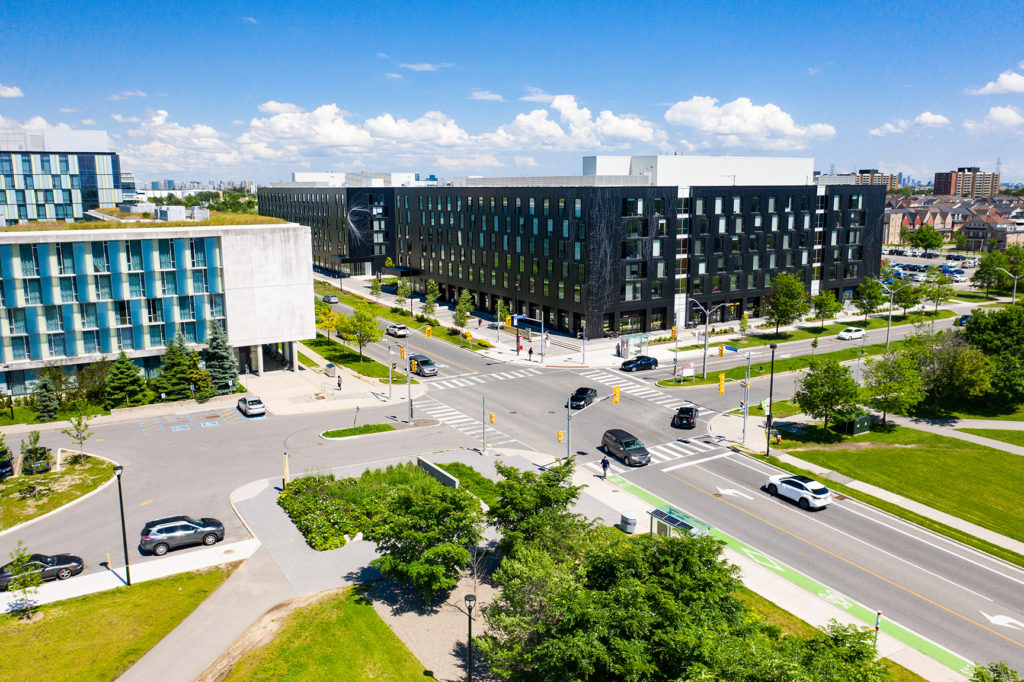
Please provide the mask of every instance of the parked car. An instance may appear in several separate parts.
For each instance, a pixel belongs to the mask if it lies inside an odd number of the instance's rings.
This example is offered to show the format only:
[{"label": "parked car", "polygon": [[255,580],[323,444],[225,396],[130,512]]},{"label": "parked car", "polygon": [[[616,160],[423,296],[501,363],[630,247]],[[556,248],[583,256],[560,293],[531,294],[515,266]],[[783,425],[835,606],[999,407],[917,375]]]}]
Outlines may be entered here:
[{"label": "parked car", "polygon": [[620,429],[610,429],[603,434],[602,445],[604,452],[617,457],[630,466],[639,466],[649,464],[650,460],[650,455],[641,441],[630,433]]},{"label": "parked car", "polygon": [[955,321],[955,325],[960,326],[965,326],[973,318],[973,314],[965,314],[958,317]]},{"label": "parked car", "polygon": [[964,274],[953,274],[951,277],[951,281],[954,283],[964,283],[968,282],[968,277]]},{"label": "parked car", "polygon": [[265,406],[259,397],[255,396],[247,396],[239,399],[237,404],[239,409],[245,416],[249,417],[261,415],[265,415],[266,411]]},{"label": "parked car", "polygon": [[391,324],[386,329],[386,333],[391,336],[403,338],[409,336],[410,330],[405,324]]},{"label": "parked car", "polygon": [[416,374],[426,377],[435,376],[438,374],[438,369],[431,359],[424,355],[410,355],[410,361],[411,371]]},{"label": "parked car", "polygon": [[335,304],[339,303],[339,297],[333,294],[328,294],[323,296],[323,302],[330,304]]},{"label": "parked car", "polygon": [[792,476],[783,474],[768,477],[765,486],[769,494],[773,496],[778,496],[795,501],[803,510],[814,509],[822,509],[832,502],[831,492],[822,484],[806,476]]},{"label": "parked car", "polygon": [[681,428],[692,429],[696,427],[697,420],[699,416],[699,410],[695,407],[679,407],[671,422],[672,427],[677,428]]},{"label": "parked car", "polygon": [[865,330],[860,328],[850,327],[842,330],[838,335],[838,340],[853,340],[863,338],[865,335]]},{"label": "parked car", "polygon": [[13,476],[13,461],[9,450],[5,452],[0,452],[0,481],[2,481],[6,478]]},{"label": "parked car", "polygon": [[[84,562],[80,557],[67,554],[49,555],[31,554],[26,567],[28,571],[39,573],[42,581],[64,580],[80,573],[84,568]],[[13,562],[0,567],[0,591],[7,590],[10,582],[13,578]]]},{"label": "parked car", "polygon": [[911,277],[911,281],[918,283],[922,283],[927,281],[927,278],[925,274],[918,272]]},{"label": "parked car", "polygon": [[198,519],[190,516],[180,515],[147,522],[141,532],[139,547],[143,550],[163,557],[170,549],[199,544],[211,546],[224,539],[224,526],[219,520],[206,517]]},{"label": "parked car", "polygon": [[640,370],[656,369],[658,365],[657,359],[649,356],[641,356],[643,355],[627,360],[621,364],[620,369],[624,371],[634,372]]},{"label": "parked car", "polygon": [[580,387],[569,397],[569,407],[575,409],[581,409],[591,404],[598,393],[595,388]]}]

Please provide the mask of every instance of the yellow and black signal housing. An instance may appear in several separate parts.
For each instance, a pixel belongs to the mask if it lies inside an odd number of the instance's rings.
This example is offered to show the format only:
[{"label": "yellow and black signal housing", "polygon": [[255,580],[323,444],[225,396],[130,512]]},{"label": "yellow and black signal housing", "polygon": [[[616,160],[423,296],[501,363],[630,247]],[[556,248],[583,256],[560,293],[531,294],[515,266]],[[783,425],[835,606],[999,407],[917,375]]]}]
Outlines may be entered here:
[{"label": "yellow and black signal housing", "polygon": [[406,350],[405,346],[400,346],[400,357],[403,359],[407,358],[406,357]]},{"label": "yellow and black signal housing", "polygon": [[431,338],[432,336],[432,327],[430,326],[426,326],[424,330],[425,337],[427,338]]},{"label": "yellow and black signal housing", "polygon": [[718,377],[719,381],[719,393],[720,395],[724,394],[725,390],[725,383],[726,377],[725,373],[720,373]]},{"label": "yellow and black signal housing", "polygon": [[719,357],[724,357],[725,348],[724,345],[720,345],[718,349],[718,353]]},{"label": "yellow and black signal housing", "polygon": [[612,400],[613,404],[619,404],[621,399],[621,386],[613,386]]}]

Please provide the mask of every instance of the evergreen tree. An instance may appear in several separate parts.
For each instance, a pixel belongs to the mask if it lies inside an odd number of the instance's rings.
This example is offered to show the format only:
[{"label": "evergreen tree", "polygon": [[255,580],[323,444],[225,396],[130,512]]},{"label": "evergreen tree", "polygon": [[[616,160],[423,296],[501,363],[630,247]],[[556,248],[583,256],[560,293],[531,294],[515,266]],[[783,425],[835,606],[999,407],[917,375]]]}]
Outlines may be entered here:
[{"label": "evergreen tree", "polygon": [[56,419],[60,403],[54,383],[50,377],[45,375],[36,381],[35,388],[35,398],[37,413],[37,419],[40,421],[51,421]]},{"label": "evergreen tree", "polygon": [[199,352],[191,349],[186,349],[186,354],[188,359],[189,367],[188,373],[189,385],[192,397],[197,398],[208,398],[213,392],[210,373],[200,365],[201,357]]},{"label": "evergreen tree", "polygon": [[139,398],[145,391],[145,381],[138,368],[122,351],[117,360],[110,365],[105,392],[106,407],[111,408],[130,406],[139,402]]},{"label": "evergreen tree", "polygon": [[158,375],[152,381],[153,391],[162,394],[164,400],[184,400],[192,397],[191,384],[191,363],[183,335],[179,332],[174,339],[168,342],[165,353],[161,358],[161,364]]},{"label": "evergreen tree", "polygon": [[215,393],[220,394],[231,393],[234,389],[238,375],[238,362],[234,351],[230,346],[223,328],[219,321],[213,321],[208,329],[208,343],[205,353],[205,364],[209,379]]}]

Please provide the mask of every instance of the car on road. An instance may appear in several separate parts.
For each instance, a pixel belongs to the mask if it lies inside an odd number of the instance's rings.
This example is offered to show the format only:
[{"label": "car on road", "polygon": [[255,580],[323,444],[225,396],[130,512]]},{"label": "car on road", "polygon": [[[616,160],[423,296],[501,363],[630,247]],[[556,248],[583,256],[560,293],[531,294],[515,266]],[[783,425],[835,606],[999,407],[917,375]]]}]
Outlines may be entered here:
[{"label": "car on road", "polygon": [[339,297],[333,294],[324,295],[322,299],[324,303],[331,304],[335,304],[339,303]]},{"label": "car on road", "polygon": [[839,333],[837,338],[840,340],[851,340],[860,339],[864,337],[866,333],[864,329],[852,327],[849,327],[844,329]]},{"label": "car on road", "polygon": [[404,324],[391,324],[386,329],[386,333],[391,336],[401,338],[408,337],[410,333],[410,329]]},{"label": "car on road", "polygon": [[426,377],[436,376],[438,373],[438,368],[430,358],[424,355],[410,355],[410,366],[413,373]]},{"label": "car on road", "polygon": [[965,326],[973,318],[973,314],[965,314],[958,317],[955,321],[955,326]]},{"label": "car on road", "polygon": [[245,416],[249,417],[261,415],[265,415],[266,411],[265,406],[259,397],[255,396],[247,396],[239,399],[237,404],[238,408]]},{"label": "car on road", "polygon": [[573,409],[581,409],[593,403],[597,393],[596,389],[587,387],[580,387],[569,397],[569,407]]},{"label": "car on road", "polygon": [[822,509],[832,502],[831,492],[824,485],[806,476],[793,476],[785,474],[768,476],[765,487],[770,495],[782,497],[794,501],[804,510],[813,509]]},{"label": "car on road", "polygon": [[695,407],[679,407],[671,422],[671,426],[675,428],[681,428],[692,429],[696,427],[697,420],[699,416],[699,410]]},{"label": "car on road", "polygon": [[185,515],[157,519],[146,523],[140,534],[140,549],[158,556],[164,556],[170,549],[199,544],[211,546],[224,539],[224,526],[219,520],[207,517],[198,519]]},{"label": "car on road", "polygon": [[620,370],[625,371],[634,372],[640,370],[656,369],[658,365],[657,359],[649,356],[645,356],[641,355],[631,359],[627,360],[620,365]]},{"label": "car on road", "polygon": [[640,440],[631,434],[621,429],[610,429],[604,433],[602,440],[602,447],[605,453],[616,456],[629,466],[641,466],[650,463],[650,454]]},{"label": "car on road", "polygon": [[[26,565],[26,571],[38,573],[43,581],[64,580],[82,572],[84,568],[84,562],[80,557],[67,554],[49,555],[31,554]],[[7,590],[10,582],[14,577],[13,570],[13,562],[0,567],[0,591]]]}]

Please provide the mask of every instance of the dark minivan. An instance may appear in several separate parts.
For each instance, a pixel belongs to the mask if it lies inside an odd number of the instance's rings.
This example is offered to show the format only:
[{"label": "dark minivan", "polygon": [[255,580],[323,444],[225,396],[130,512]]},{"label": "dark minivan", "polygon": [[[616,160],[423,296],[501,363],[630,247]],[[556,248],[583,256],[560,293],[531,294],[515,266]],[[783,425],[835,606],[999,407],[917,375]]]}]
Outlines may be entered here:
[{"label": "dark minivan", "polygon": [[603,434],[602,447],[606,453],[616,456],[626,464],[632,466],[642,466],[650,463],[650,455],[641,441],[626,431],[619,429],[610,429]]}]

